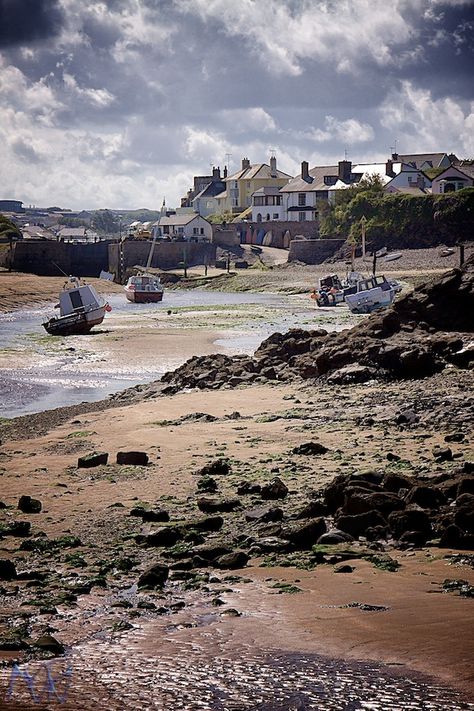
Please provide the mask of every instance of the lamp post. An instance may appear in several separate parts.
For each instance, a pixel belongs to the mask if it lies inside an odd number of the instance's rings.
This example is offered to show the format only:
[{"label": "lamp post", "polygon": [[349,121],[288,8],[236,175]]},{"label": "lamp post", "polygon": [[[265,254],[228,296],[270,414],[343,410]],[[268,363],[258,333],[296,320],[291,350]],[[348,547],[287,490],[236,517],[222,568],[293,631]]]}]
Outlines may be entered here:
[{"label": "lamp post", "polygon": [[364,214],[360,220],[361,226],[361,231],[362,253],[362,258],[365,258],[366,252],[366,229],[367,219]]}]

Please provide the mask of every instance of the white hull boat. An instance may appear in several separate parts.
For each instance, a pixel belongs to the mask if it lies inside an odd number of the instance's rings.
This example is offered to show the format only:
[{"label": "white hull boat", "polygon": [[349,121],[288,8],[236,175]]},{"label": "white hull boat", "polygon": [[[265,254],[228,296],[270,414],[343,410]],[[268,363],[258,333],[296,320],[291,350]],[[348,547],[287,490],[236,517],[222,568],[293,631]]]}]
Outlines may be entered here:
[{"label": "white hull boat", "polygon": [[356,293],[346,295],[345,300],[351,312],[357,314],[368,314],[376,310],[389,306],[394,300],[396,291],[389,281],[383,276],[373,276],[358,282]]},{"label": "white hull boat", "polygon": [[102,323],[106,312],[112,309],[97,293],[91,285],[83,284],[75,277],[70,277],[59,297],[59,303],[60,315],[53,317],[42,324],[49,335],[59,335],[64,336],[87,333],[96,325]]}]

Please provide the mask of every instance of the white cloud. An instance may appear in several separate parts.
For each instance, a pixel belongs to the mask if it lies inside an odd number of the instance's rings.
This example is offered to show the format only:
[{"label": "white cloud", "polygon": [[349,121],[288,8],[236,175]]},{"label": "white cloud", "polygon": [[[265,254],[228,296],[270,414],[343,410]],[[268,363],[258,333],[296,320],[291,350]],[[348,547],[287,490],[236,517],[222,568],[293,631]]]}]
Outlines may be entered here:
[{"label": "white cloud", "polygon": [[439,151],[454,152],[460,157],[474,157],[474,101],[463,105],[450,97],[433,99],[430,90],[415,87],[411,82],[404,81],[399,90],[391,91],[379,109],[381,125],[394,132],[400,145],[417,146],[417,152],[430,151]]},{"label": "white cloud", "polygon": [[84,98],[97,107],[102,108],[109,106],[114,101],[115,97],[107,89],[103,88],[96,89],[91,87],[83,88],[79,86],[75,77],[65,71],[63,74],[63,80],[66,87],[79,97]]},{"label": "white cloud", "polygon": [[273,117],[261,107],[251,107],[243,109],[222,110],[217,115],[222,118],[224,122],[235,131],[242,133],[250,130],[256,132],[275,131],[277,127]]},{"label": "white cloud", "polygon": [[255,54],[272,72],[296,76],[302,73],[302,62],[307,59],[337,62],[340,70],[355,69],[360,59],[369,56],[380,66],[398,65],[398,58],[396,47],[416,38],[417,32],[401,13],[409,4],[416,8],[426,4],[426,0],[393,0],[389,3],[370,0],[340,0],[336,3],[324,0],[303,3],[299,9],[293,9],[279,0],[230,2],[226,0],[181,0],[179,7],[188,12],[197,13],[202,19],[216,21],[222,24],[229,35],[245,37],[248,45],[253,46]]},{"label": "white cloud", "polygon": [[318,142],[334,141],[336,140],[344,143],[348,145],[370,141],[374,139],[374,132],[372,128],[369,124],[360,122],[353,118],[342,120],[338,120],[334,117],[330,115],[325,117],[325,129],[314,129],[308,133],[309,137]]}]

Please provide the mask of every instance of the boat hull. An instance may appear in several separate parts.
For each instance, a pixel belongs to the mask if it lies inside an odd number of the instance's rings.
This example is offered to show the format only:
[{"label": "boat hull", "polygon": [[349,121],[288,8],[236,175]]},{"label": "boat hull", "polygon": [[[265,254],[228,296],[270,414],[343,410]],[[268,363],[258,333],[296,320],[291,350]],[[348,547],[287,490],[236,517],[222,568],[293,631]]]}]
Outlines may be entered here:
[{"label": "boat hull", "polygon": [[133,303],[152,303],[161,302],[163,298],[163,292],[158,291],[154,292],[150,291],[125,290],[127,300]]},{"label": "boat hull", "polygon": [[66,316],[54,317],[48,321],[42,324],[48,334],[61,336],[78,335],[88,333],[95,326],[103,322],[106,310],[105,306],[90,312],[86,313],[71,314]]},{"label": "boat hull", "polygon": [[368,314],[379,309],[387,307],[393,302],[395,294],[395,290],[391,288],[389,289],[377,288],[345,296],[345,300],[351,312],[357,314]]}]

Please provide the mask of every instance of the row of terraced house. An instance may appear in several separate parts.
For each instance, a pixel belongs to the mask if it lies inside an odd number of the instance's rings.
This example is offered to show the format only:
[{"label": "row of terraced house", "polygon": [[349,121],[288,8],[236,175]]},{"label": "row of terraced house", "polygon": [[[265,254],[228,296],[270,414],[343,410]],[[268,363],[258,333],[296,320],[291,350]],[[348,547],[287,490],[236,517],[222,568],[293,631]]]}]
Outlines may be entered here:
[{"label": "row of terraced house", "polygon": [[300,175],[294,177],[278,169],[276,157],[272,156],[268,164],[264,163],[252,164],[248,158],[243,158],[240,170],[229,176],[226,168],[222,177],[219,168],[214,168],[211,176],[195,176],[193,187],[181,201],[181,207],[190,209],[205,218],[212,214],[233,215],[236,221],[246,220],[254,222],[283,221],[304,221],[316,219],[319,199],[335,203],[339,191],[355,185],[364,179],[378,176],[386,192],[419,195],[431,193],[440,194],[474,186],[474,165],[472,161],[461,161],[454,154],[440,153],[401,155],[394,152],[389,159],[380,163],[353,163],[348,160],[339,161],[337,165],[309,167],[308,161],[302,161]]}]

